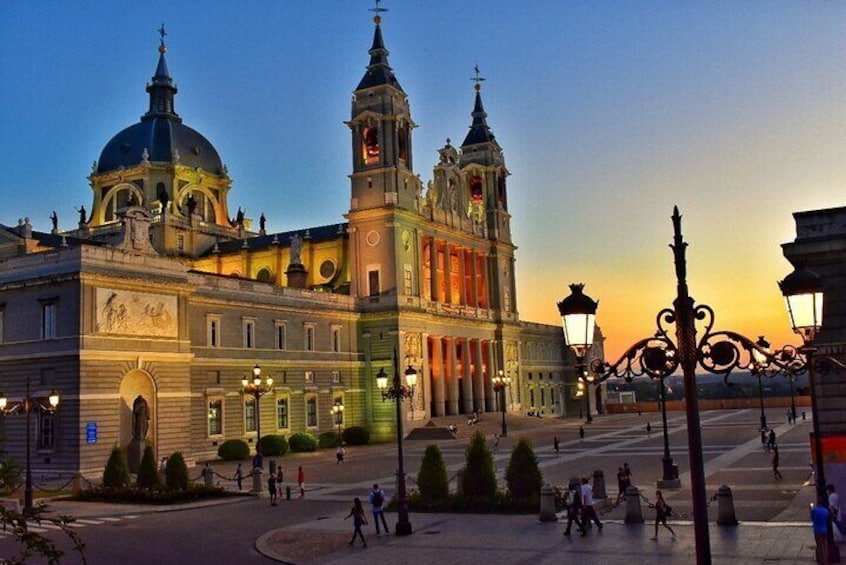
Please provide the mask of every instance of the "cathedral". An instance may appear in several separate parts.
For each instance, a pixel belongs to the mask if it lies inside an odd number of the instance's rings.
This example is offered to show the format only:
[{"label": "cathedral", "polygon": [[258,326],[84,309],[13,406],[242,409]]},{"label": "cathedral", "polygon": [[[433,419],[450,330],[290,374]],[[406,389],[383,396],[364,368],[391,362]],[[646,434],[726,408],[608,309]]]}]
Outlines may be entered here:
[{"label": "cathedral", "polygon": [[[331,432],[339,426],[365,426],[379,440],[396,434],[396,414],[390,402],[383,402],[375,376],[415,369],[419,378],[403,413],[406,429],[426,424],[433,417],[504,411],[560,417],[602,407],[602,390],[577,386],[573,360],[559,327],[519,320],[506,162],[484,107],[478,72],[467,135],[457,147],[447,138],[426,186],[413,168],[413,122],[408,99],[389,61],[378,10],[366,70],[354,91],[348,127],[352,142],[349,210],[336,223],[277,233],[267,232],[264,218],[249,218],[229,203],[233,182],[216,148],[200,133],[186,125],[175,107],[177,90],[167,64],[163,29],[155,74],[146,88],[150,106],[139,122],[120,131],[106,143],[88,178],[92,193],[90,211],[81,206],[75,229],[60,231],[54,212],[52,232],[36,232],[25,218],[15,226],[0,226],[0,387],[12,403],[30,397],[40,402],[55,390],[61,397],[57,411],[37,411],[33,425],[33,468],[40,473],[100,472],[113,445],[126,446],[141,437],[161,458],[179,449],[189,462],[214,458],[222,441],[241,438],[254,448],[258,435]],[[4,419],[5,449],[17,460],[24,454],[24,417]],[[241,380],[255,371],[274,380],[264,396],[246,394]],[[140,396],[145,402],[143,427],[132,410]],[[511,379],[503,394],[494,391],[495,377]],[[593,356],[602,356],[602,338],[598,333]]]}]

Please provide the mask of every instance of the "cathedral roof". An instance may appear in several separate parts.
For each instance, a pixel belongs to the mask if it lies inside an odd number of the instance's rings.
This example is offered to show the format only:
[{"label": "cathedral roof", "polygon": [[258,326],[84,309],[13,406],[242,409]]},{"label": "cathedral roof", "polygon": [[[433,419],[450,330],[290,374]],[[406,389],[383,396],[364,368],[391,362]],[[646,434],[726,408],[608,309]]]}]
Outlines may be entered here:
[{"label": "cathedral roof", "polygon": [[392,69],[388,63],[387,57],[389,53],[384,44],[381,31],[380,24],[381,19],[378,15],[374,18],[375,26],[373,43],[369,51],[370,57],[370,62],[364,75],[356,89],[360,90],[382,85],[390,85],[404,92],[394,74]]},{"label": "cathedral roof", "polygon": [[162,40],[158,64],[151,83],[145,87],[150,96],[149,111],[141,117],[141,122],[126,128],[114,136],[105,146],[98,161],[97,173],[135,166],[145,161],[156,162],[177,163],[195,168],[200,168],[212,174],[223,175],[223,164],[216,149],[203,135],[182,123],[182,118],[174,111],[174,99],[177,89],[170,76],[165,57],[166,48]]},{"label": "cathedral roof", "polygon": [[[222,254],[238,252],[244,249],[244,241],[248,242],[246,249],[257,251],[269,248],[274,245],[278,245],[282,247],[289,247],[291,237],[298,236],[316,242],[333,240],[346,235],[348,223],[336,223],[333,224],[303,229],[232,240],[218,243],[217,251]],[[215,251],[209,250],[205,255],[212,255]]]}]

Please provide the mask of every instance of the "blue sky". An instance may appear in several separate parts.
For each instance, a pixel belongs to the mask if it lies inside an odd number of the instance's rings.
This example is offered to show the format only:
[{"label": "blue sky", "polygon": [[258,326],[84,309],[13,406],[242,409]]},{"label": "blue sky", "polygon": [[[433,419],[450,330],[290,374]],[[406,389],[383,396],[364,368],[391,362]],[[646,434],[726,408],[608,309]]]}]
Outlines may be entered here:
[{"label": "blue sky", "polygon": [[[460,144],[470,123],[473,67],[477,62],[487,80],[482,91],[491,126],[506,153],[514,240],[518,247],[518,305],[523,319],[557,323],[555,301],[566,295],[568,282],[585,282],[587,292],[600,300],[599,319],[613,352],[654,328],[654,314],[672,301],[674,286],[670,250],[672,205],[679,204],[684,218],[692,295],[717,309],[717,325],[751,334],[766,333],[775,344],[790,337],[775,281],[791,270],[778,247],[795,236],[792,212],[846,205],[846,3],[826,1],[670,2],[389,0],[382,28],[394,71],[409,97],[416,128],[413,143],[416,170],[426,182],[446,137]],[[148,107],[144,87],[156,68],[159,24],[166,23],[169,69],[179,87],[175,110],[217,147],[234,180],[229,209],[244,208],[250,218],[265,212],[270,230],[286,230],[340,221],[349,204],[350,138],[346,125],[351,94],[365,70],[373,31],[371,1],[291,2],[59,2],[5,0],[0,6],[5,31],[0,36],[0,222],[9,225],[28,215],[37,229],[48,229],[50,210],[57,210],[62,228],[71,229],[77,205],[92,205],[86,177],[110,136],[138,120]]]}]

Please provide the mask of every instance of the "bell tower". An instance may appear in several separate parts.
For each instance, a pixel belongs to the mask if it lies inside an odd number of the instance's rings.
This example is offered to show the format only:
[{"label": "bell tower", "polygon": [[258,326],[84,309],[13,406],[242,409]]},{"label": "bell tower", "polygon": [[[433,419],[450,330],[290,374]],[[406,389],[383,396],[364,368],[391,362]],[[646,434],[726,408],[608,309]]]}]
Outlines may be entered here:
[{"label": "bell tower", "polygon": [[346,123],[351,130],[353,163],[351,179],[351,212],[389,206],[395,206],[416,211],[421,182],[413,173],[412,146],[412,131],[417,125],[412,121],[407,97],[388,62],[388,51],[385,47],[381,29],[381,14],[387,9],[379,7],[377,2],[377,7],[370,10],[377,13],[373,19],[375,27],[372,45],[369,51],[370,61],[365,73],[353,94],[351,120]]}]

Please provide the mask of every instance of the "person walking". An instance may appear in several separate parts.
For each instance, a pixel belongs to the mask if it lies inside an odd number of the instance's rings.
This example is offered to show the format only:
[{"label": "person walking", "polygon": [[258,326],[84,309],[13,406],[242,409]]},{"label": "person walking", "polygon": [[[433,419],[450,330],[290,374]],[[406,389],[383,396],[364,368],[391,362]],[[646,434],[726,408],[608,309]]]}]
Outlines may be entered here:
[{"label": "person walking", "polygon": [[626,473],[624,467],[620,466],[618,469],[617,477],[618,485],[618,496],[616,500],[615,504],[619,504],[625,495],[627,487],[630,486],[630,481],[629,477]]},{"label": "person walking", "polygon": [[657,540],[659,524],[664,524],[662,525],[671,532],[671,539],[675,540],[676,536],[674,531],[671,526],[668,525],[667,520],[668,517],[671,512],[671,509],[664,499],[661,490],[656,491],[656,502],[652,505],[656,511],[654,530],[654,535],[650,540]]},{"label": "person walking", "polygon": [[553,439],[554,450],[556,454],[556,455],[560,455],[560,444],[559,439],[556,434]]},{"label": "person walking", "polygon": [[298,484],[300,492],[300,498],[305,498],[305,474],[302,466],[298,466]]},{"label": "person walking", "polygon": [[270,502],[271,506],[277,506],[277,491],[276,480],[277,478],[275,472],[269,475],[267,484],[270,498]]},{"label": "person walking", "polygon": [[768,451],[773,449],[775,447],[776,443],[776,434],[773,428],[769,432],[767,446]]},{"label": "person walking", "polygon": [[494,433],[493,442],[493,447],[494,451],[498,451],[499,442],[500,440],[500,436],[498,433]]},{"label": "person walking", "polygon": [[380,518],[386,534],[390,534],[384,515],[384,506],[386,498],[385,492],[379,488],[378,484],[373,484],[373,488],[369,494],[369,502],[371,506],[374,522],[376,529],[376,534],[380,536]]},{"label": "person walking", "polygon": [[774,479],[779,480],[783,478],[779,470],[780,458],[778,446],[774,444],[771,453],[772,467],[774,475]]},{"label": "person walking", "polygon": [[595,523],[601,532],[603,525],[600,521],[593,506],[593,491],[592,487],[589,483],[587,477],[582,477],[581,482],[581,490],[582,508],[581,512],[582,516],[582,536],[586,535],[586,528],[591,521]]},{"label": "person walking", "polygon": [[585,536],[586,530],[581,518],[581,510],[582,510],[580,489],[576,483],[569,485],[567,499],[567,525],[563,535],[568,537],[571,531],[572,525],[575,521],[578,530]]},{"label": "person walking", "polygon": [[816,503],[811,510],[812,525],[816,544],[816,562],[824,564],[829,563],[828,540],[827,541],[828,529],[828,524],[831,514],[826,501],[825,497],[819,497]]},{"label": "person walking", "polygon": [[354,504],[349,513],[345,518],[345,520],[353,516],[354,529],[353,536],[347,545],[353,546],[357,535],[360,537],[364,547],[367,547],[367,543],[363,535],[362,526],[368,524],[362,505],[360,498],[356,497],[354,500]]},{"label": "person walking", "polygon": [[337,463],[341,464],[344,460],[345,454],[345,449],[343,445],[339,444],[336,450],[336,455]]},{"label": "person walking", "polygon": [[631,468],[627,462],[624,462],[623,467],[623,469],[627,479],[627,486],[629,486],[633,485],[633,481]]},{"label": "person walking", "polygon": [[585,436],[585,431],[582,425],[580,425],[579,428],[579,435],[580,441],[583,441]]},{"label": "person walking", "polygon": [[236,482],[238,490],[242,490],[242,483],[243,477],[242,464],[238,462],[237,466],[234,477],[233,477]]},{"label": "person walking", "polygon": [[651,430],[652,432],[651,422],[647,422],[646,429],[648,438],[649,437],[651,437]]}]

